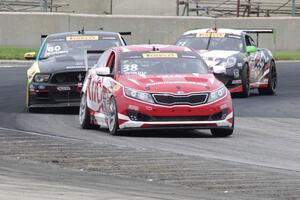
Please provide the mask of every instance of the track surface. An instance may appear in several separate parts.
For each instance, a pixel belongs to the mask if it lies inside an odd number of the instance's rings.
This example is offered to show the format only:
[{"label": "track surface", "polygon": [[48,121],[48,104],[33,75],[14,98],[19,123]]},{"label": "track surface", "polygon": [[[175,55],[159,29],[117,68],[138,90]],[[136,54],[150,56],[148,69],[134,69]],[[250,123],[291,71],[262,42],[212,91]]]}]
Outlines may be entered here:
[{"label": "track surface", "polygon": [[[300,199],[300,86],[300,63],[292,63],[277,63],[277,69],[279,76],[278,94],[274,96],[259,96],[255,90],[249,99],[234,99],[234,104],[236,116],[236,127],[234,135],[230,138],[212,138],[208,131],[164,131],[127,133],[120,137],[112,137],[104,130],[81,130],[78,124],[76,110],[49,110],[43,113],[31,114],[26,112],[24,103],[25,95],[25,74],[26,68],[0,68],[1,77],[0,82],[0,127],[38,133],[41,135],[31,135],[25,131],[7,135],[8,130],[2,130],[0,136],[5,143],[0,143],[0,150],[10,157],[21,158],[45,163],[50,163],[67,168],[88,170],[100,174],[124,177],[168,185],[181,186],[195,190],[208,192],[219,197],[223,197],[224,193],[232,198],[267,199]],[[43,139],[43,135],[52,136]]]}]

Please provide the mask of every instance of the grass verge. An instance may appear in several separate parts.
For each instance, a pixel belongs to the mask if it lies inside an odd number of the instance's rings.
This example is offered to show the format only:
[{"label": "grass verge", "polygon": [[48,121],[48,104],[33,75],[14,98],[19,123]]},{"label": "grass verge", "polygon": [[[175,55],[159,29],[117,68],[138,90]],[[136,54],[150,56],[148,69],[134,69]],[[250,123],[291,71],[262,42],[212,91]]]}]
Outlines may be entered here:
[{"label": "grass verge", "polygon": [[24,48],[14,47],[0,46],[0,59],[5,60],[13,60],[11,59],[18,60],[24,60],[24,54],[28,52],[36,52],[39,50],[36,48]]},{"label": "grass verge", "polygon": [[[0,60],[10,60],[14,59],[15,60],[24,60],[24,54],[28,52],[36,52],[39,50],[36,48],[24,48],[14,47],[0,46]],[[300,51],[280,51],[276,52],[273,52],[273,53],[275,60],[300,60]]]},{"label": "grass verge", "polygon": [[291,51],[284,52],[280,51],[281,52],[273,52],[273,57],[274,55],[275,60],[300,60],[300,51],[293,52]]}]

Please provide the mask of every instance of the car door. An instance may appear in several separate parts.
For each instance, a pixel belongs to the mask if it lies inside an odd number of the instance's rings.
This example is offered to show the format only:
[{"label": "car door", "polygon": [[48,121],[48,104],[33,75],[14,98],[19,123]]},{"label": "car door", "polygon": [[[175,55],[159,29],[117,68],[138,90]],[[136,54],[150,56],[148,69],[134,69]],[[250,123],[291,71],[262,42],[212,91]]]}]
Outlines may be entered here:
[{"label": "car door", "polygon": [[[113,81],[114,77],[108,76],[104,77],[103,76],[102,82],[103,80],[101,91],[101,95],[102,99],[103,111],[105,115],[109,115],[109,103],[110,99],[113,94],[114,90],[113,89],[114,83]],[[111,51],[108,57],[105,67],[108,67],[110,70],[110,74],[114,76],[115,72],[116,57],[116,53],[113,51]]]},{"label": "car door", "polygon": [[111,53],[111,50],[106,50],[100,57],[98,61],[94,67],[89,71],[87,78],[87,97],[88,107],[94,111],[99,113],[102,112],[102,99],[103,81],[104,77],[98,75],[97,72],[97,68],[106,67],[106,64]]},{"label": "car door", "polygon": [[[257,81],[261,75],[263,66],[264,66],[265,61],[265,57],[263,51],[261,51],[258,47],[256,51],[257,52],[249,53],[248,57],[249,63],[249,77],[250,83],[254,83],[257,82]],[[246,46],[255,46],[256,48],[256,45],[252,37],[246,34],[245,37]]]}]

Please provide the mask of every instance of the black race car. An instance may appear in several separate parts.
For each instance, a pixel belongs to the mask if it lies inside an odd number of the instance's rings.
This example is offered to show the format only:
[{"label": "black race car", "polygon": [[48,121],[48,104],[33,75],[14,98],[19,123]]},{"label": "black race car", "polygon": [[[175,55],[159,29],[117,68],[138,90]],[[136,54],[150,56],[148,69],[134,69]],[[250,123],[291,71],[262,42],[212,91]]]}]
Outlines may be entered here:
[{"label": "black race car", "polygon": [[252,33],[257,34],[268,33],[272,33],[274,30],[245,30],[223,29],[211,28],[213,29],[198,29],[189,31],[185,33],[177,40],[176,45],[189,47],[197,50],[214,73],[216,77],[224,83],[230,91],[232,93],[237,93],[242,97],[248,97],[251,89],[258,89],[260,94],[274,95],[276,92],[277,80],[277,76],[275,62],[271,52],[267,49],[263,48],[258,48],[254,41],[250,35]]},{"label": "black race car", "polygon": [[103,51],[111,47],[127,45],[126,44],[120,33],[98,31],[88,32],[80,31],[78,32],[71,32],[48,35],[44,40],[37,55],[34,52],[25,54],[25,58],[30,59],[35,59],[34,63],[27,71],[27,106],[29,111],[33,111],[43,107],[75,107],[79,106],[80,98],[80,88],[85,78],[86,71],[96,63],[99,56]]}]

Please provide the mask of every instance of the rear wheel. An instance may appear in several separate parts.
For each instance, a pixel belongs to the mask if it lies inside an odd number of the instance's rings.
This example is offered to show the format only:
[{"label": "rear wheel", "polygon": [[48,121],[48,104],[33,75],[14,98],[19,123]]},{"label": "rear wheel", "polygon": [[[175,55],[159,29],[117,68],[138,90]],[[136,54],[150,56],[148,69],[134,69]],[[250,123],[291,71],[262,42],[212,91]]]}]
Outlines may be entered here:
[{"label": "rear wheel", "polygon": [[91,125],[91,120],[88,110],[87,103],[87,99],[85,94],[82,94],[80,105],[79,112],[79,122],[82,129],[91,129],[95,127],[92,123]]},{"label": "rear wheel", "polygon": [[277,74],[276,67],[274,62],[272,62],[270,66],[270,71],[268,75],[268,87],[266,88],[258,88],[259,94],[264,95],[274,95],[276,94],[277,82]]},{"label": "rear wheel", "polygon": [[110,99],[109,108],[108,125],[109,131],[111,135],[118,135],[119,124],[118,123],[118,115],[116,101],[114,97],[113,97]]},{"label": "rear wheel", "polygon": [[240,97],[245,98],[249,97],[250,95],[250,88],[249,73],[249,68],[247,64],[246,64],[242,70],[241,77],[242,81],[242,85],[243,91],[240,93],[239,94]]}]

